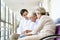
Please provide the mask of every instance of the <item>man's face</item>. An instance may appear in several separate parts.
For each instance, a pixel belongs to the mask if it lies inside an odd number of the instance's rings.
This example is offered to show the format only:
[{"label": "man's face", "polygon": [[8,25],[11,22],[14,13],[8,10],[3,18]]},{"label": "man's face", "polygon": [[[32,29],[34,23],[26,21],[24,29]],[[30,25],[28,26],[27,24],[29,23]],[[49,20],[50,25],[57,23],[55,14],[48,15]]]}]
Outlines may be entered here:
[{"label": "man's face", "polygon": [[30,17],[30,19],[32,22],[36,22],[37,16],[34,15]]},{"label": "man's face", "polygon": [[28,12],[25,11],[22,16],[26,19],[29,18],[27,16]]}]

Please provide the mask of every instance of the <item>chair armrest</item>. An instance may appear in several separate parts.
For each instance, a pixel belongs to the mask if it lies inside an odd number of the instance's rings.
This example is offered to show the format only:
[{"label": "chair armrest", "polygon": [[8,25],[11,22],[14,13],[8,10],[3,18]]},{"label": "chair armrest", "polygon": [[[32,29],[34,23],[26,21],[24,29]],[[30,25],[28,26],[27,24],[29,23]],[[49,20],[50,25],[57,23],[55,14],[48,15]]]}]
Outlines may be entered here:
[{"label": "chair armrest", "polygon": [[60,38],[60,35],[50,35],[48,36],[47,36],[43,38],[39,39],[41,40],[45,40],[55,38]]}]

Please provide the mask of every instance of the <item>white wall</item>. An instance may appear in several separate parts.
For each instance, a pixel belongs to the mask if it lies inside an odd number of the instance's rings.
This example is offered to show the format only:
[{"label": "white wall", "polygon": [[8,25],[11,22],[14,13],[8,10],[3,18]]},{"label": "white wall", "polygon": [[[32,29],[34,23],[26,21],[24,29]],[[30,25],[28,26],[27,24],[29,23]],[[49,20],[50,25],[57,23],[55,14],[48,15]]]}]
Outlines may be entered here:
[{"label": "white wall", "polygon": [[56,18],[60,18],[60,0],[51,0],[51,14],[50,14],[53,20],[58,19]]},{"label": "white wall", "polygon": [[40,0],[5,0],[3,1],[7,4],[5,5],[9,5],[7,6],[12,9],[14,11],[21,10],[23,8],[30,10],[34,8],[36,6],[38,6]]}]

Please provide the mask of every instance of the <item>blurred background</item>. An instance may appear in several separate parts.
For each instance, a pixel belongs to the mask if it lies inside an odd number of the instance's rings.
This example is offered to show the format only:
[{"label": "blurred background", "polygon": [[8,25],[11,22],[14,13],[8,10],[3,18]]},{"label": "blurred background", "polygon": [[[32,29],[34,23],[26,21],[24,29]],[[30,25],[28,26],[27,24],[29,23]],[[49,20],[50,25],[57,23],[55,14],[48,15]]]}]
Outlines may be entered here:
[{"label": "blurred background", "polygon": [[24,8],[28,10],[29,11],[33,10],[34,9],[38,6],[40,7],[44,7],[46,10],[50,15],[50,16],[56,24],[60,23],[60,7],[59,3],[60,5],[60,0],[0,0],[1,2],[1,6],[0,4],[1,8],[0,19],[0,39],[3,40],[9,40],[9,35],[10,37],[11,33],[16,33],[17,28],[19,23],[22,18],[20,14],[20,10]]}]

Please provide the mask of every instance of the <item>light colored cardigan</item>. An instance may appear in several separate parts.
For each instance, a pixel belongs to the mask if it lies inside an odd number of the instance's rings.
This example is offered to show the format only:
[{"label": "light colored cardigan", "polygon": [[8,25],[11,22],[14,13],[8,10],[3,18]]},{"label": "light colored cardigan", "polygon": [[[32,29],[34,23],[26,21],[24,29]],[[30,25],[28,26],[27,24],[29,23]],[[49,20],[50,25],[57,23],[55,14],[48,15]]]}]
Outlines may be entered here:
[{"label": "light colored cardigan", "polygon": [[56,28],[54,23],[49,16],[44,15],[40,18],[40,22],[39,26],[38,26],[33,30],[35,31],[33,31],[29,34],[34,34],[38,32],[40,32],[36,35],[28,36],[21,38],[17,39],[20,40],[38,40],[44,37],[55,34],[55,28]]}]

